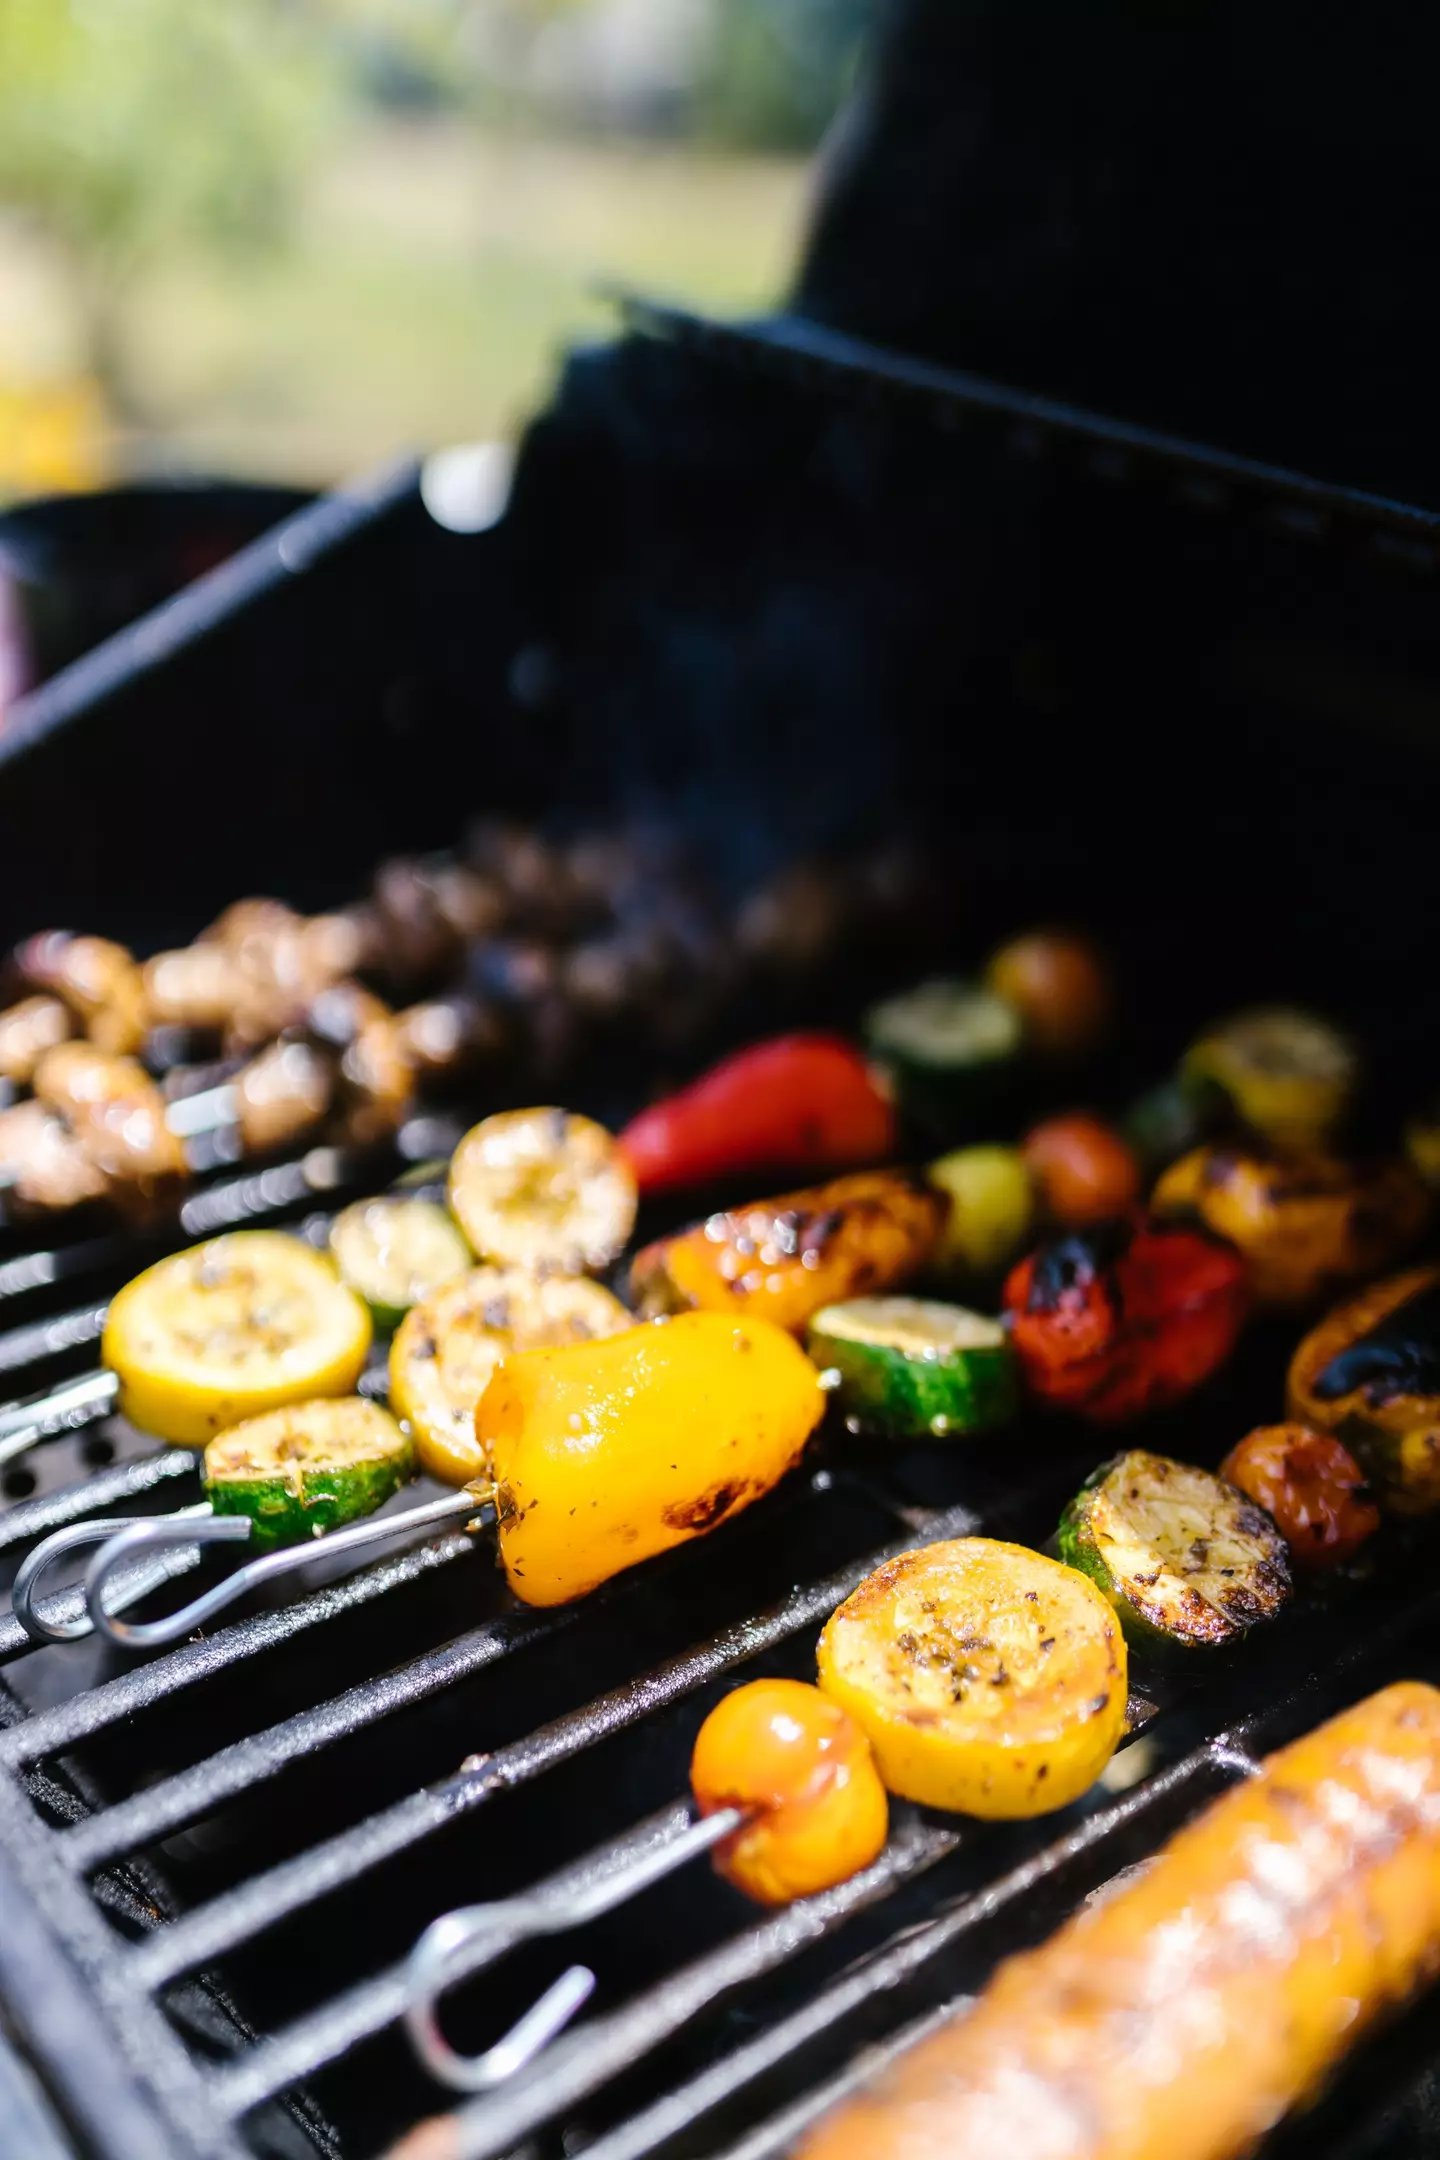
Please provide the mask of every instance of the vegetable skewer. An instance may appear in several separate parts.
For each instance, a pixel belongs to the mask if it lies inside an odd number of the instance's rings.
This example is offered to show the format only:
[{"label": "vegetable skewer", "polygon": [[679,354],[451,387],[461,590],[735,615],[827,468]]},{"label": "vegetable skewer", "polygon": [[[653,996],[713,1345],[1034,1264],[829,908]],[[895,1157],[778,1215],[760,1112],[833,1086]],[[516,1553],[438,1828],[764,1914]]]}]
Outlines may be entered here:
[{"label": "vegetable skewer", "polygon": [[585,1966],[570,1966],[501,2041],[476,2057],[456,2054],[439,2028],[437,2006],[441,1993],[524,1942],[579,1927],[626,1902],[708,1850],[719,1873],[764,1905],[782,1905],[848,1880],[879,1857],[888,1827],[888,1804],[863,1733],[843,1709],[803,1682],[758,1679],[724,1697],[703,1722],[692,1755],[691,1785],[699,1820],[674,1813],[660,1838],[647,1840],[632,1858],[561,1901],[539,1890],[446,1914],[424,1931],[409,1959],[407,2028],[419,2058],[437,2079],[459,2090],[484,2090],[500,2083],[540,2052],[593,1992],[596,1976]]},{"label": "vegetable skewer", "polygon": [[[497,1369],[476,1408],[476,1434],[487,1471],[444,1498],[397,1516],[347,1524],[324,1535],[326,1554],[345,1553],[394,1534],[444,1523],[496,1524],[498,1550],[510,1587],[528,1605],[567,1603],[642,1560],[706,1533],[772,1489],[797,1462],[824,1409],[817,1372],[790,1338],[768,1323],[694,1314],[661,1327],[511,1354]],[[36,1606],[36,1584],[53,1561],[79,1545],[105,1540],[86,1573],[88,1621],[116,1642],[146,1649],[180,1639],[261,1582],[273,1581],[306,1564],[317,1528],[387,1498],[409,1469],[408,1443],[337,1461],[334,1423],[318,1448],[323,1490],[307,1492],[302,1476],[285,1486],[283,1434],[317,1417],[382,1420],[370,1405],[323,1403],[223,1433],[206,1450],[206,1479],[214,1504],[211,1514],[147,1519],[117,1532],[111,1524],[77,1524],[38,1545],[16,1579],[15,1612],[36,1639],[69,1640],[86,1628],[49,1620]],[[289,1539],[288,1548],[265,1554],[166,1619],[132,1627],[107,1609],[104,1593],[112,1574],[127,1562],[177,1544],[261,1541],[270,1533]]]},{"label": "vegetable skewer", "polygon": [[304,1239],[275,1231],[239,1231],[172,1255],[135,1278],[116,1295],[107,1312],[101,1346],[102,1368],[0,1410],[0,1462],[11,1460],[39,1441],[121,1411],[143,1430],[174,1445],[194,1446],[243,1416],[315,1396],[347,1393],[356,1385],[371,1344],[371,1320],[361,1300],[338,1280],[333,1268]]}]

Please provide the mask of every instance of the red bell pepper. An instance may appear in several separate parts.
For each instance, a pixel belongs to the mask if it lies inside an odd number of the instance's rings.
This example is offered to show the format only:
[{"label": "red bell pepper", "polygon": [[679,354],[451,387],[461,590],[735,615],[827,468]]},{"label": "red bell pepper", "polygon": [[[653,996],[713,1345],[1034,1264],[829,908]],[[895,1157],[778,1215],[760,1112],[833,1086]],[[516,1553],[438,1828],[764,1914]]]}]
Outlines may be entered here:
[{"label": "red bell pepper", "polygon": [[1031,1395],[1101,1423],[1120,1422],[1172,1403],[1199,1385],[1224,1361],[1233,1347],[1250,1304],[1244,1262],[1232,1249],[1198,1232],[1137,1217],[1059,1239],[1020,1262],[1006,1282],[1005,1297],[1012,1341]]},{"label": "red bell pepper", "polygon": [[796,1168],[836,1168],[880,1162],[895,1152],[897,1128],[893,1105],[860,1053],[840,1036],[796,1032],[733,1054],[683,1090],[643,1111],[620,1136],[620,1147],[631,1164],[642,1192],[701,1184],[727,1175]]}]

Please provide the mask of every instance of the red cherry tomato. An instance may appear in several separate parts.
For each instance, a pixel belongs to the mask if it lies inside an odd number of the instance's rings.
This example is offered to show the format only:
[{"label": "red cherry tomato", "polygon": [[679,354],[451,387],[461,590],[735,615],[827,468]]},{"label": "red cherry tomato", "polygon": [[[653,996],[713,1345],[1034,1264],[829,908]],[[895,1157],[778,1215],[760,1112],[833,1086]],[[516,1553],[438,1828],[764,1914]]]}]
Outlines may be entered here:
[{"label": "red cherry tomato", "polygon": [[1368,1495],[1365,1478],[1358,1464],[1338,1439],[1293,1422],[1254,1430],[1233,1448],[1220,1467],[1220,1475],[1269,1512],[1289,1545],[1295,1563],[1302,1568],[1323,1569],[1347,1561],[1379,1527],[1380,1513]]},{"label": "red cherry tomato", "polygon": [[1066,1227],[1080,1227],[1126,1214],[1140,1198],[1141,1176],[1136,1155],[1119,1134],[1096,1118],[1084,1113],[1073,1113],[1045,1121],[1033,1129],[1022,1144],[1022,1153],[1050,1217]]},{"label": "red cherry tomato", "polygon": [[988,964],[987,985],[1020,1011],[1029,1040],[1043,1053],[1063,1056],[1087,1050],[1104,1031],[1113,1003],[1111,978],[1104,960],[1090,941],[1070,933],[1040,930],[1022,935],[999,949]]}]

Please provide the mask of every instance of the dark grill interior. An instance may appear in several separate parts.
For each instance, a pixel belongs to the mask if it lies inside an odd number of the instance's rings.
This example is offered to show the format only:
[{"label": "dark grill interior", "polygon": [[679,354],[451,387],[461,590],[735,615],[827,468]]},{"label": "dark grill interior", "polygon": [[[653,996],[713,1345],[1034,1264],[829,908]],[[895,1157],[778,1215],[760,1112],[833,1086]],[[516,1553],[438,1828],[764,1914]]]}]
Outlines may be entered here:
[{"label": "dark grill interior", "polygon": [[[298,577],[271,553],[232,570],[229,602],[181,600],[145,653],[124,645],[32,702],[4,774],[8,828],[57,816],[83,756],[99,789],[132,744],[122,820],[99,821],[67,871],[13,850],[0,880],[7,932],[57,913],[140,939],[183,936],[209,900],[280,881],[299,902],[332,899],[379,849],[445,838],[458,798],[534,804],[564,764],[577,816],[602,805],[664,811],[740,883],[788,845],[846,847],[877,826],[944,838],[962,901],[955,956],[973,960],[993,931],[1060,913],[1109,934],[1124,970],[1125,1036],[1093,1092],[1114,1104],[1166,1067],[1196,1022],[1257,992],[1314,998],[1362,1026],[1377,1048],[1376,1128],[1428,1084],[1433,595],[1430,521],[881,358],[794,324],[722,332],[649,310],[635,339],[578,366],[529,443],[508,527],[471,548],[426,531],[409,487],[397,481]],[[559,1901],[676,1822],[701,1716],[738,1676],[809,1673],[821,1621],[883,1552],[975,1529],[1041,1544],[1107,1438],[1030,1416],[992,1441],[947,1449],[869,1449],[830,1433],[810,1470],[730,1527],[556,1612],[510,1611],[484,1536],[442,1535],[315,1586],[147,1662],[84,1643],[39,1650],[0,1620],[0,1999],[80,2150],[109,2156],[379,2154],[445,2104],[398,2036],[403,1958],[426,1923],[448,1908],[542,1884]],[[456,2045],[484,2046],[574,1953],[599,1974],[596,2002],[532,2069],[457,2114],[454,2152],[682,2156],[777,2153],[815,2111],[1269,1750],[1391,1676],[1440,1677],[1439,1589],[1425,1526],[1387,1532],[1365,1581],[1312,1594],[1229,1662],[1171,1672],[1135,1662],[1134,1735],[1086,1802],[1035,1824],[988,1827],[897,1805],[889,1849],[871,1872],[796,1909],[757,1917],[700,1862],[572,1938],[519,1950],[446,1998]],[[40,1534],[96,1512],[181,1506],[197,1497],[190,1461],[110,1424],[54,1437],[10,1462],[0,1545],[11,1566]],[[0,1370],[11,1398],[90,1369],[107,1292],[144,1258],[117,1235],[44,1261],[15,1249],[0,1271]],[[1275,2135],[1270,2150],[1400,2155],[1435,2138],[1430,2000],[1354,2058],[1318,2114]],[[1144,1427],[1145,1444],[1212,1465],[1250,1424],[1276,1417],[1293,1326],[1258,1328],[1202,1398]],[[188,1201],[177,1241],[243,1222],[304,1220],[396,1167],[317,1160],[212,1182]],[[214,741],[255,718],[232,817],[213,820],[211,753],[186,733],[204,695]],[[576,1107],[624,1111],[657,1076],[635,1070],[576,1085]],[[288,727],[327,798],[276,784]],[[187,751],[190,800],[163,775]]]}]

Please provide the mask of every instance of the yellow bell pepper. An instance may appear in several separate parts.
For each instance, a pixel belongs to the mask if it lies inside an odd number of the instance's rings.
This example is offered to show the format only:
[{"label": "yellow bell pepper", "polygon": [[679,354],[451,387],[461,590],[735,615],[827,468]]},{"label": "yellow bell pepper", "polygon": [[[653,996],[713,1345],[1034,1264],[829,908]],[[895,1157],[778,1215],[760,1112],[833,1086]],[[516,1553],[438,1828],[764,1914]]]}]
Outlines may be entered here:
[{"label": "yellow bell pepper", "polygon": [[818,1187],[715,1214],[691,1229],[647,1247],[633,1262],[632,1285],[641,1310],[648,1315],[694,1309],[761,1317],[797,1334],[826,1305],[900,1286],[932,1258],[948,1213],[945,1197],[900,1171],[852,1174]]},{"label": "yellow bell pepper", "polygon": [[507,1355],[490,1381],[476,1411],[476,1436],[494,1472],[501,1558],[512,1591],[528,1605],[551,1605],[575,1599],[629,1566],[707,1532],[769,1491],[799,1458],[826,1401],[816,1371],[790,1336],[766,1322],[694,1313],[600,1339]]},{"label": "yellow bell pepper", "polygon": [[1195,1218],[1242,1253],[1257,1303],[1277,1309],[1304,1306],[1392,1265],[1421,1232],[1430,1210],[1426,1191],[1408,1164],[1396,1159],[1357,1165],[1328,1156],[1282,1157],[1219,1144],[1194,1151],[1172,1166],[1155,1186],[1151,1206],[1157,1214]]}]

